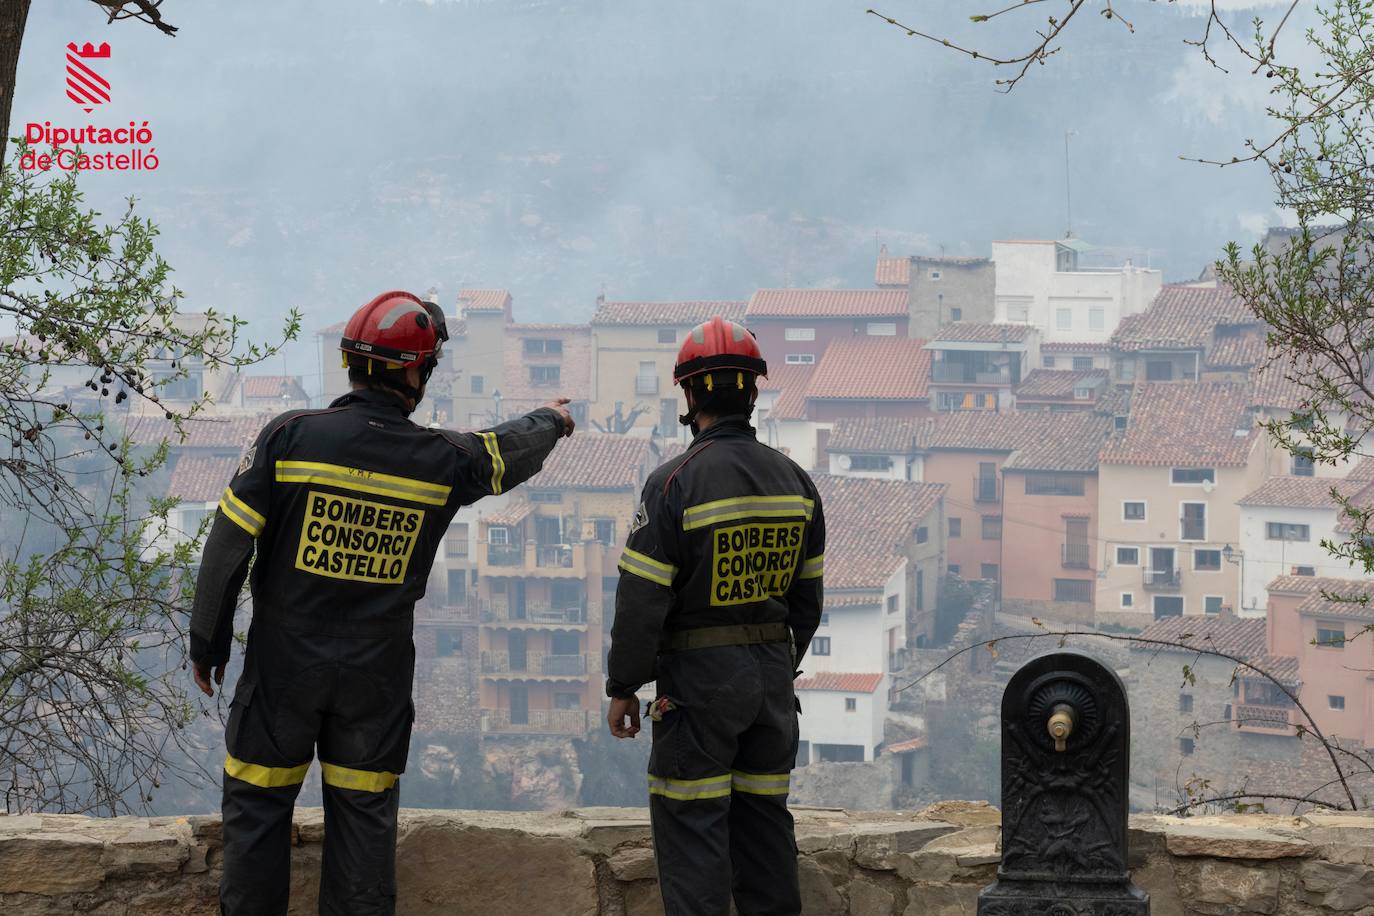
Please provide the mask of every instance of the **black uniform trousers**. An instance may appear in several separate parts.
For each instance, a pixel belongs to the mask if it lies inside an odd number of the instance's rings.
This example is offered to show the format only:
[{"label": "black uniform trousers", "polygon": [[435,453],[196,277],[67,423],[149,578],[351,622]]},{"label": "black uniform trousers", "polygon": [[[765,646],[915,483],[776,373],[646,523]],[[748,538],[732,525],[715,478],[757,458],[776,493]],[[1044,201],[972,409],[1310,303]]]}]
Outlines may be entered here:
[{"label": "black uniform trousers", "polygon": [[325,829],[319,910],[321,914],[392,914],[395,908],[395,853],[400,774],[405,766],[413,717],[411,694],[415,652],[410,633],[378,637],[322,636],[255,621],[249,632],[244,671],[237,687],[226,731],[227,756],[223,788],[224,867],[221,888],[222,914],[286,914],[288,902],[291,823],[295,800],[318,746],[322,772]]},{"label": "black uniform trousers", "polygon": [[785,642],[695,649],[659,656],[657,684],[659,695],[670,697],[676,707],[654,723],[649,770],[651,820],[662,895],[667,916],[728,916],[732,894],[740,916],[797,916],[801,910],[794,825],[786,803],[798,744],[798,725],[790,647]]}]

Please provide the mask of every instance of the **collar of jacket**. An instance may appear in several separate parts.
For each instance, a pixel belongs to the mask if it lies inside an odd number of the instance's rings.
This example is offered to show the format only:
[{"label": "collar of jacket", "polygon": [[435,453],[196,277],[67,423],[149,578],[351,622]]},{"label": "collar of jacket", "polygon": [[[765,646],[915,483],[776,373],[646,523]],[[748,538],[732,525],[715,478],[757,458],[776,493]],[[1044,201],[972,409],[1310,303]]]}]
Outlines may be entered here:
[{"label": "collar of jacket", "polygon": [[748,415],[733,415],[720,418],[713,422],[711,426],[694,436],[693,446],[712,439],[728,437],[745,437],[756,439],[756,431],[750,423]]},{"label": "collar of jacket", "polygon": [[362,388],[351,391],[335,400],[330,404],[330,408],[354,405],[366,406],[386,412],[397,413],[404,417],[410,414],[400,395],[386,390],[374,388]]}]

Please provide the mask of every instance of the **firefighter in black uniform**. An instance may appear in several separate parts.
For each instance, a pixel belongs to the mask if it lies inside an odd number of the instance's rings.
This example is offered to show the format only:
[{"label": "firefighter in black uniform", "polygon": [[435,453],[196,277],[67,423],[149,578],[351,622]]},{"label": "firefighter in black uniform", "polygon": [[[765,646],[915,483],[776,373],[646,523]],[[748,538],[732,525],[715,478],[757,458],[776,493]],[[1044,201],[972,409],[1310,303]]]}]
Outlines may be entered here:
[{"label": "firefighter in black uniform", "polygon": [[420,427],[407,418],[420,399],[447,335],[442,310],[404,291],[380,295],[357,312],[345,328],[341,345],[354,389],[324,409],[289,412],[273,420],[257,437],[225,491],[205,546],[193,610],[190,653],[198,686],[210,696],[230,654],[234,609],[256,545],[258,559],[252,568],[253,620],[225,734],[227,750],[222,801],[224,849],[221,912],[229,914],[283,914],[287,911],[291,817],[297,793],[318,747],[326,824],[319,903],[321,914],[388,914],[394,912],[398,779],[406,763],[413,713],[413,605],[423,596],[436,549],[458,507],[519,485],[542,467],[543,459],[574,426],[563,399],[487,431],[466,433]]},{"label": "firefighter in black uniform", "polygon": [[660,466],[648,479],[622,556],[608,668],[609,727],[615,737],[633,737],[640,729],[636,690],[655,679],[657,695],[646,714],[654,721],[649,768],[650,808],[662,896],[667,916],[727,916],[732,895],[741,916],[797,916],[801,908],[793,823],[786,804],[798,743],[798,707],[792,685],[798,664],[821,620],[824,528],[820,499],[809,476],[786,456],[758,442],[748,420],[757,392],[755,380],[767,370],[753,335],[740,325],[716,316],[692,331],[679,352],[673,380],[684,388],[694,440],[684,454]]}]

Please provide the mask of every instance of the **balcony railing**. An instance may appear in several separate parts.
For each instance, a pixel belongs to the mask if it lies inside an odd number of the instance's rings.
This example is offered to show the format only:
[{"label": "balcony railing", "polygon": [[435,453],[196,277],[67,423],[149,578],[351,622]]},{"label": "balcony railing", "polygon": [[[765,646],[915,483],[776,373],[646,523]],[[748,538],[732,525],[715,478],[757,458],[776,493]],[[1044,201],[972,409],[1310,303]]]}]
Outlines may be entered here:
[{"label": "balcony railing", "polygon": [[449,538],[445,538],[445,554],[446,558],[466,558],[469,554],[469,547],[467,539]]},{"label": "balcony railing", "polygon": [[1162,569],[1144,568],[1142,572],[1142,584],[1145,589],[1178,589],[1181,580],[1178,568],[1168,569]]},{"label": "balcony railing", "polygon": [[511,709],[500,708],[483,711],[482,717],[483,731],[532,734],[583,735],[599,724],[600,714],[580,709],[552,710],[526,710],[523,722],[513,722]]},{"label": "balcony railing", "polygon": [[581,625],[587,622],[586,606],[549,607],[538,607],[526,606],[522,616],[509,606],[486,606],[482,614],[482,621],[489,623],[512,623],[551,625]]},{"label": "balcony railing", "polygon": [[973,494],[976,502],[999,502],[1000,481],[996,477],[974,476],[973,481]]},{"label": "balcony railing", "polygon": [[1201,541],[1205,540],[1206,534],[1206,525],[1205,521],[1185,519],[1180,519],[1181,529],[1180,539],[1184,541]]},{"label": "balcony railing", "polygon": [[637,376],[635,380],[635,391],[636,395],[645,396],[657,395],[659,391],[659,378],[656,376]]},{"label": "balcony railing", "polygon": [[957,363],[934,362],[931,368],[931,381],[939,383],[974,384],[987,385],[1005,385],[1011,383],[1011,373],[1009,368],[975,367]]},{"label": "balcony railing", "polygon": [[1090,548],[1088,544],[1070,544],[1066,543],[1061,546],[1062,567],[1073,569],[1090,569]]},{"label": "balcony railing", "polygon": [[1291,731],[1293,723],[1293,710],[1285,707],[1246,705],[1237,705],[1233,708],[1233,718],[1237,729],[1245,731],[1256,731],[1266,733],[1287,733]]},{"label": "balcony railing", "polygon": [[487,560],[489,565],[496,566],[521,566],[524,561],[524,550],[522,545],[489,544],[487,550]]},{"label": "balcony railing", "polygon": [[448,604],[442,605],[425,603],[417,604],[414,613],[415,621],[419,624],[443,624],[476,625],[479,619],[479,610],[476,602],[465,604]]},{"label": "balcony railing", "polygon": [[572,545],[560,544],[554,545],[538,545],[536,551],[536,566],[543,567],[571,568],[573,564]]},{"label": "balcony railing", "polygon": [[513,663],[508,651],[486,651],[481,653],[481,669],[484,674],[518,674],[536,677],[581,677],[588,673],[590,656],[586,654],[558,655],[528,652],[523,660],[517,659]]}]

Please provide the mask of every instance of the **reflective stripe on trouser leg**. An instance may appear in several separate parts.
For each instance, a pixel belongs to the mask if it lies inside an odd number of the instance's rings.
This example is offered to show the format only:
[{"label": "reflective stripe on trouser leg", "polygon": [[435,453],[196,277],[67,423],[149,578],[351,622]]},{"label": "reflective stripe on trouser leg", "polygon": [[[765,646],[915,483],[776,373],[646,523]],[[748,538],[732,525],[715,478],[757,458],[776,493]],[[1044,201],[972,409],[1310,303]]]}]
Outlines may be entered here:
[{"label": "reflective stripe on trouser leg", "polygon": [[[713,778],[722,789],[697,789],[695,798],[675,798],[665,792],[652,792],[649,801],[654,847],[665,916],[729,916],[732,878],[731,873],[729,824],[731,800],[728,775]],[[690,780],[673,780],[679,784]]]},{"label": "reflective stripe on trouser leg", "polygon": [[308,763],[295,767],[268,767],[251,764],[230,757],[226,762],[222,801],[223,875],[220,888],[221,912],[227,916],[278,916],[287,912],[289,886],[292,812]]},{"label": "reflective stripe on trouser leg", "polygon": [[395,774],[384,774],[390,777],[390,785],[382,789],[340,787],[336,781],[326,781],[323,790],[326,825],[321,873],[320,912],[326,916],[391,916],[395,911],[396,886],[395,867],[399,789]]},{"label": "reflective stripe on trouser leg", "polygon": [[790,792],[790,772],[777,774],[755,774],[738,771],[731,771],[731,784],[733,791],[756,795],[772,796],[776,795],[785,796]]}]

